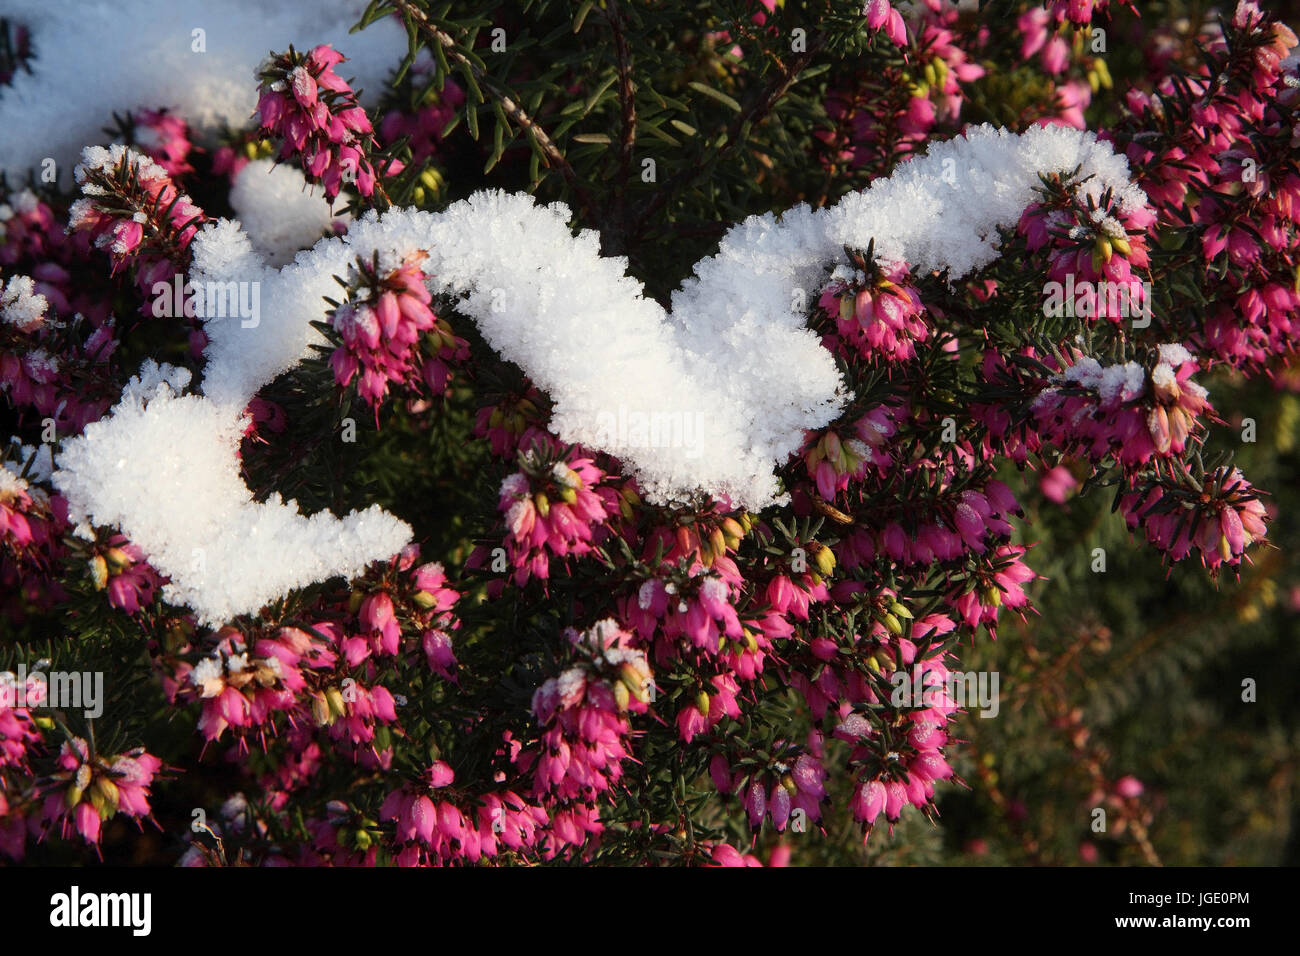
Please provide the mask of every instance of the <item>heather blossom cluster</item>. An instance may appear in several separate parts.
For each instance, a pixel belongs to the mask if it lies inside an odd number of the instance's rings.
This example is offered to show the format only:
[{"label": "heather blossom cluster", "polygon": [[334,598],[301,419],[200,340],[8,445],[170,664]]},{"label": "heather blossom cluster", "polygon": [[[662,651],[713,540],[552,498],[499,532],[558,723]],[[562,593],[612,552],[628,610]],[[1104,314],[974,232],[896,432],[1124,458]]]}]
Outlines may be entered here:
[{"label": "heather blossom cluster", "polygon": [[330,363],[338,384],[348,386],[356,377],[358,394],[376,410],[393,386],[440,395],[446,388],[451,372],[450,362],[468,358],[468,347],[431,308],[431,297],[420,262],[424,255],[416,253],[398,264],[358,261],[351,284],[355,290],[347,302],[334,309],[329,320],[343,342],[331,355]]},{"label": "heather blossom cluster", "polygon": [[204,218],[203,212],[183,193],[178,190],[169,174],[153,161],[116,143],[111,148],[88,147],[74,174],[85,197],[74,202],[68,212],[69,229],[86,233],[96,247],[108,253],[114,273],[129,262],[134,266],[141,289],[152,289],[156,281],[168,281]]},{"label": "heather blossom cluster", "polygon": [[377,172],[369,156],[374,130],[365,110],[357,104],[355,92],[333,69],[346,58],[328,45],[319,45],[304,55],[290,48],[287,54],[272,57],[263,68],[261,92],[257,108],[262,132],[281,140],[279,159],[298,158],[306,175],[324,186],[326,198],[333,201],[345,183],[353,183],[360,194],[369,198],[376,189]]},{"label": "heather blossom cluster", "polygon": [[1039,433],[1045,440],[1063,450],[1098,462],[1113,454],[1123,466],[1145,465],[1158,456],[1181,455],[1194,435],[1205,427],[1198,419],[1212,414],[1205,389],[1190,379],[1199,366],[1188,350],[1177,344],[1161,346],[1151,371],[1132,361],[1104,366],[1094,359],[1084,356],[1070,366],[1034,399],[1032,406]]}]

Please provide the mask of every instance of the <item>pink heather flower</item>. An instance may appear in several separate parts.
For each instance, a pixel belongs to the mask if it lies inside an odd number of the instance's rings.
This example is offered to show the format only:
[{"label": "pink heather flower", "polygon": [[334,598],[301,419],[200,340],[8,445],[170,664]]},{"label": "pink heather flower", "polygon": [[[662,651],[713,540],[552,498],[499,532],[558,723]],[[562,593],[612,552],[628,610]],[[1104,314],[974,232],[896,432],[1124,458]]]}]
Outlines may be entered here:
[{"label": "pink heather flower", "polygon": [[39,522],[36,505],[29,491],[28,483],[0,464],[0,542],[17,551],[28,548],[34,541],[33,525]]},{"label": "pink heather flower", "polygon": [[842,350],[851,355],[893,363],[911,360],[915,357],[914,343],[928,339],[930,330],[923,318],[924,308],[916,291],[910,284],[910,272],[904,263],[878,265],[879,277],[864,284],[858,281],[834,280],[821,294],[817,304],[835,323]]},{"label": "pink heather flower", "polygon": [[[1031,204],[1020,217],[1018,229],[1031,252],[1047,246],[1049,258],[1049,280],[1062,285],[1066,294],[1043,305],[1046,315],[1076,315],[1091,321],[1102,317],[1118,324],[1146,307],[1145,290],[1134,271],[1149,267],[1146,231],[1156,219],[1151,207],[1123,210],[1114,199],[1106,206],[1092,210],[1075,197],[1053,196],[1049,202]],[[1127,291],[1128,299],[1099,295],[1100,290],[1113,287]]]},{"label": "pink heather flower", "polygon": [[235,181],[245,166],[251,161],[242,148],[229,145],[218,147],[213,153],[212,168],[213,174],[225,176],[231,184]]},{"label": "pink heather flower", "polygon": [[1135,362],[1102,367],[1094,358],[1080,357],[1056,380],[1059,384],[1047,388],[1034,399],[1032,408],[1041,437],[1067,453],[1079,455],[1095,463],[1113,455],[1123,466],[1132,467],[1148,464],[1153,458],[1181,454],[1200,426],[1198,417],[1212,410],[1204,389],[1189,379],[1199,365],[1181,345],[1162,346],[1150,373]]},{"label": "pink heather flower", "polygon": [[[0,674],[0,770],[9,767],[26,770],[29,751],[41,741],[41,734],[30,711],[30,707],[38,705],[43,699],[45,685],[34,675],[29,676],[23,688],[16,687],[16,676],[8,671]],[[24,692],[20,698],[27,706],[18,707],[20,689]]]},{"label": "pink heather flower", "polygon": [[1133,799],[1141,796],[1145,789],[1140,780],[1130,775],[1120,778],[1115,784],[1115,792],[1119,797],[1127,799]]},{"label": "pink heather flower", "polygon": [[357,103],[355,93],[332,68],[345,59],[329,46],[321,45],[305,56],[290,48],[289,53],[273,55],[263,69],[261,91],[257,107],[261,132],[281,139],[280,160],[296,155],[309,179],[323,184],[327,200],[333,201],[345,181],[354,183],[361,196],[370,197],[376,186],[376,173],[365,153],[373,139],[373,130],[365,112]]},{"label": "pink heather flower", "polygon": [[379,127],[378,138],[382,143],[391,144],[406,136],[411,152],[411,163],[422,168],[439,150],[444,131],[455,116],[458,108],[464,103],[465,94],[455,82],[448,80],[434,102],[428,102],[410,111],[391,109],[386,113]]},{"label": "pink heather flower", "polygon": [[1174,562],[1183,560],[1195,549],[1199,551],[1203,565],[1215,572],[1222,564],[1238,565],[1248,547],[1266,536],[1268,515],[1256,492],[1238,469],[1223,467],[1203,478],[1200,489],[1184,489],[1153,484],[1147,493],[1134,492],[1122,497],[1120,507],[1130,528],[1141,527],[1148,541]]},{"label": "pink heather flower", "polygon": [[[855,819],[869,827],[886,807],[886,792],[884,783],[879,779],[861,781],[855,790],[851,804],[851,808]],[[896,822],[897,814],[891,822]]]},{"label": "pink heather flower", "polygon": [[547,447],[558,444],[545,432],[546,420],[541,408],[545,406],[545,397],[531,384],[522,394],[506,395],[497,404],[481,407],[476,414],[475,433],[478,437],[487,438],[492,454],[501,458],[514,458],[518,451],[527,449],[538,443]]},{"label": "pink heather flower", "polygon": [[421,639],[421,646],[430,669],[449,681],[456,682],[456,673],[457,663],[450,635],[445,630],[431,629],[424,632]]},{"label": "pink heather flower", "polygon": [[535,846],[542,829],[549,821],[546,812],[542,807],[529,804],[520,796],[508,790],[484,794],[477,815],[480,847],[483,855],[491,857],[503,852],[524,850]]},{"label": "pink heather flower", "polygon": [[406,847],[395,856],[398,865],[418,865],[433,862],[445,863],[460,857],[472,863],[480,857],[479,834],[459,808],[449,801],[436,802],[423,792],[400,790],[390,794],[380,809],[380,819],[396,822],[396,839]]},{"label": "pink heather flower", "polygon": [[217,632],[219,639],[209,656],[200,659],[194,666],[184,665],[176,676],[179,691],[203,702],[198,728],[206,740],[216,740],[229,728],[237,734],[260,731],[276,712],[308,711],[311,707],[302,696],[309,689],[304,671],[333,668],[337,656],[323,641],[298,628],[284,626],[272,637],[259,638],[250,651],[246,646],[241,632],[229,627]]},{"label": "pink heather flower", "polygon": [[344,640],[343,645],[348,665],[353,668],[372,655],[395,655],[400,648],[401,628],[397,620],[391,596],[384,590],[363,597],[359,612],[359,621],[362,631],[360,636]]},{"label": "pink heather flower", "polygon": [[1066,467],[1059,465],[1040,473],[1039,482],[1039,489],[1046,498],[1058,504],[1063,504],[1069,496],[1079,485],[1078,481]]},{"label": "pink heather flower", "polygon": [[929,67],[934,71],[937,82],[929,91],[935,102],[937,115],[946,120],[956,122],[959,118],[964,97],[960,83],[970,83],[984,75],[984,68],[971,61],[966,52],[955,43],[956,34],[935,22],[927,22],[918,41],[918,46],[930,60]]},{"label": "pink heather flower", "polygon": [[135,818],[147,817],[152,811],[149,804],[150,790],[154,777],[162,767],[161,761],[146,752],[141,747],[112,759],[109,765],[109,775],[118,788],[118,811]]},{"label": "pink heather flower", "polygon": [[[1095,13],[1108,13],[1111,0],[1050,0],[1050,14],[1058,21],[1067,20],[1074,25],[1085,26],[1092,22]],[[1136,13],[1136,8],[1131,0],[1119,0],[1120,4],[1127,7]]]},{"label": "pink heather flower", "polygon": [[993,556],[998,568],[982,586],[967,590],[960,586],[947,594],[947,601],[968,628],[974,629],[982,625],[988,628],[992,636],[996,639],[996,624],[1000,608],[1007,607],[1017,611],[1028,606],[1029,601],[1022,586],[1037,577],[1036,573],[1019,559],[1027,549],[1022,546],[1005,545],[994,549]]},{"label": "pink heather flower", "polygon": [[679,712],[676,723],[683,742],[688,743],[698,734],[705,732],[715,726],[725,718],[738,719],[742,713],[736,699],[740,687],[730,674],[720,674],[710,678],[707,688],[702,688],[691,702]]},{"label": "pink heather flower", "polygon": [[[109,603],[131,615],[152,602],[154,593],[166,580],[148,564],[142,551],[120,534],[108,539],[106,550],[94,562],[96,569],[102,566],[107,575],[106,586]],[[104,586],[96,579],[96,587]]]},{"label": "pink heather flower", "polygon": [[652,641],[659,635],[666,647],[674,647],[679,640],[712,656],[720,653],[726,639],[738,643],[748,642],[753,637],[742,624],[734,605],[739,598],[742,580],[731,558],[716,558],[710,570],[701,569],[679,584],[671,580],[651,579],[643,582],[634,600],[626,601],[625,618],[643,640]]},{"label": "pink heather flower", "polygon": [[75,201],[69,209],[69,231],[85,233],[96,246],[109,254],[115,273],[129,262],[136,266],[138,283],[143,291],[150,294],[155,279],[188,270],[186,249],[205,217],[201,209],[176,188],[166,171],[147,157],[127,148],[115,147],[108,154],[90,159],[75,168],[76,179],[86,196]]},{"label": "pink heather flower", "polygon": [[880,406],[867,413],[851,426],[852,431],[844,434],[831,428],[809,442],[804,451],[804,464],[820,495],[827,501],[834,501],[838,493],[848,488],[851,482],[862,480],[872,468],[883,477],[895,462],[888,449],[889,440],[897,433],[896,410],[886,406]]},{"label": "pink heather flower", "polygon": [[742,854],[729,844],[716,844],[710,852],[710,858],[713,866],[722,867],[761,867],[762,863],[759,859],[751,854]]},{"label": "pink heather flower", "polygon": [[95,845],[99,842],[102,823],[120,812],[137,820],[150,815],[150,787],[162,763],[141,747],[106,761],[91,754],[87,742],[80,738],[71,738],[60,747],[52,788],[46,797],[42,810],[42,823],[47,828],[58,822],[62,837],[76,831],[87,844]]},{"label": "pink heather flower", "polygon": [[769,580],[765,593],[766,600],[771,609],[782,616],[788,614],[798,620],[805,621],[809,619],[811,605],[828,599],[829,593],[825,583],[821,581],[814,581],[809,573],[798,573],[791,576],[779,573]]},{"label": "pink heather flower", "polygon": [[534,577],[544,580],[549,578],[549,557],[578,557],[588,554],[604,535],[606,522],[618,509],[612,489],[598,489],[605,475],[590,458],[574,458],[568,461],[555,460],[548,468],[543,458],[529,453],[521,456],[521,470],[508,476],[501,485],[497,506],[504,516],[506,530],[505,547],[515,571],[513,579],[519,587]]},{"label": "pink heather flower", "polygon": [[359,759],[365,757],[367,766],[385,766],[392,752],[380,753],[373,746],[376,728],[381,725],[391,725],[397,723],[396,702],[391,692],[381,685],[364,686],[361,682],[354,679],[334,701],[327,695],[331,718],[326,725],[327,735],[335,741],[351,746]]},{"label": "pink heather flower", "polygon": [[459,593],[448,585],[445,570],[439,562],[428,562],[412,571],[412,583],[415,590],[411,600],[416,623],[422,628],[421,645],[428,667],[449,681],[455,682],[457,664],[450,632],[460,627],[460,623],[450,611],[459,599]]},{"label": "pink heather flower", "polygon": [[863,10],[868,28],[874,32],[883,30],[894,46],[903,47],[907,46],[907,33],[905,24],[899,11],[893,8],[888,0],[867,0]]},{"label": "pink heather flower", "polygon": [[533,791],[539,795],[550,793],[563,801],[591,797],[615,784],[622,774],[621,763],[628,755],[625,742],[631,727],[619,710],[612,685],[603,681],[590,682],[584,669],[574,668],[546,682],[534,696],[533,710],[539,721],[548,728],[543,734],[541,751],[537,758],[533,775]]},{"label": "pink heather flower", "polygon": [[132,117],[134,142],[172,177],[180,177],[195,171],[188,161],[189,154],[193,147],[190,138],[190,130],[184,119],[165,109],[153,110],[138,110]]},{"label": "pink heather flower", "polygon": [[[532,770],[532,793],[561,801],[589,801],[616,784],[622,774],[622,763],[629,755],[630,724],[625,714],[644,712],[652,689],[652,675],[644,653],[631,647],[633,636],[611,620],[604,620],[582,634],[570,630],[568,638],[583,661],[546,682],[533,693],[532,710],[543,730],[538,751],[523,754],[517,760],[522,770]],[[564,842],[581,842],[570,838]]]},{"label": "pink heather flower", "polygon": [[[891,825],[899,819],[906,804],[929,813],[937,783],[954,775],[942,751],[949,739],[945,726],[959,708],[948,692],[948,669],[937,656],[918,660],[916,645],[901,639],[891,655],[913,685],[912,707],[900,711],[906,732],[891,734],[888,745],[867,713],[853,709],[846,703],[840,707],[841,720],[833,735],[855,745],[851,760],[864,767],[850,804],[853,815],[867,834],[882,812]],[[868,691],[865,703],[881,704],[873,691]]]},{"label": "pink heather flower", "polygon": [[[426,255],[419,251],[388,272],[378,273],[374,264],[360,259],[353,268],[352,287],[356,289],[350,300],[333,311],[329,320],[344,342],[331,354],[330,363],[338,383],[346,387],[359,373],[358,394],[377,411],[392,385],[438,394],[445,389],[448,378],[446,362],[468,358],[468,343],[452,334],[449,327],[431,311],[431,298],[420,263]],[[421,346],[425,343],[433,345],[432,355],[426,357]]]}]

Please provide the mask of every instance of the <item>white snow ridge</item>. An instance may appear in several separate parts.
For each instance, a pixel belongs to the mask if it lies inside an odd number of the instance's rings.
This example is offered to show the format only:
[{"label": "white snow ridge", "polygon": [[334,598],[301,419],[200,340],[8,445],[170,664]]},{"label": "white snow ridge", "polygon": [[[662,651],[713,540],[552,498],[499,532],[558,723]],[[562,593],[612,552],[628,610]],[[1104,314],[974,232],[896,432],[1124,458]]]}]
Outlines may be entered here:
[{"label": "white snow ridge", "polygon": [[[319,336],[312,328],[354,256],[428,251],[424,265],[432,291],[451,294],[500,356],[516,364],[554,400],[553,429],[563,439],[619,456],[653,501],[665,502],[703,491],[754,511],[783,500],[774,471],[802,446],[805,431],[832,423],[850,397],[831,356],[808,329],[798,303],[815,301],[827,267],[843,261],[843,246],[864,249],[872,239],[881,261],[908,261],[916,271],[941,270],[954,280],[996,259],[997,228],[1012,226],[1034,197],[1039,173],[1082,170],[1091,196],[1112,187],[1126,210],[1146,201],[1129,181],[1127,162],[1089,133],[1057,127],[1036,129],[1019,136],[985,126],[942,144],[831,208],[752,217],[725,234],[717,254],[698,263],[666,314],[626,272],[626,259],[601,257],[595,232],[571,233],[567,206],[539,206],[528,196],[483,191],[438,213],[399,209],[363,216],[344,237],[324,239],[279,271],[265,264],[238,223],[211,224],[194,241],[193,281],[261,281],[262,320],[248,329],[236,318],[211,318],[202,396],[175,397],[162,385],[147,400],[129,393],[107,419],[66,444],[55,480],[81,515],[122,528],[172,580],[169,596],[188,604],[210,623],[234,611],[251,611],[284,590],[334,574],[353,574],[367,562],[398,551],[410,530],[377,508],[345,519],[303,517],[279,501],[253,506],[234,462],[240,415],[255,391],[302,359]],[[609,425],[620,414],[688,416],[699,432],[693,442],[648,444]],[[194,569],[193,548],[206,548],[202,569]]]}]

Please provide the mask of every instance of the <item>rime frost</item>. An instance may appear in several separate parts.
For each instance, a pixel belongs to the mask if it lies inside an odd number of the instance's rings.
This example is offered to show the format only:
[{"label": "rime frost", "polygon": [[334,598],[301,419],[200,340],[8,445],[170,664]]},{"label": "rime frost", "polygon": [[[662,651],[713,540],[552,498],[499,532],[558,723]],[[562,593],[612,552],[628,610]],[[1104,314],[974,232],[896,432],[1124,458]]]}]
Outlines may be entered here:
[{"label": "rime frost", "polygon": [[[1088,133],[1057,127],[1035,129],[1020,136],[986,126],[973,129],[824,211],[799,206],[781,216],[754,216],[728,231],[717,254],[702,261],[674,297],[671,315],[642,295],[642,285],[625,274],[625,259],[601,257],[596,233],[570,231],[564,205],[539,206],[527,197],[487,190],[437,213],[398,209],[354,223],[348,236],[324,240],[278,273],[267,268],[238,224],[218,223],[195,238],[195,279],[217,281],[261,279],[264,318],[257,330],[243,329],[237,319],[210,320],[205,394],[222,402],[243,403],[263,384],[301,359],[320,338],[308,323],[322,318],[321,297],[338,290],[333,280],[355,256],[425,249],[430,289],[453,296],[493,348],[523,371],[554,400],[553,428],[562,440],[604,450],[622,459],[653,501],[667,501],[702,490],[755,510],[781,499],[773,470],[802,445],[805,432],[833,422],[849,397],[830,353],[804,324],[806,310],[832,269],[844,266],[843,247],[866,249],[871,240],[881,261],[906,261],[917,271],[941,270],[954,280],[996,259],[999,227],[1013,226],[1033,196],[1039,173],[1082,171],[1082,193],[1096,197],[1110,187],[1123,210],[1143,205],[1146,197],[1128,181],[1127,161]],[[691,443],[636,444],[636,430],[610,427],[621,413],[694,422],[698,439]]]},{"label": "rime frost", "polygon": [[202,623],[216,626],[241,613],[250,613],[291,590],[333,577],[358,575],[370,562],[392,556],[409,541],[410,527],[376,507],[339,519],[326,512],[303,517],[294,502],[282,502],[277,494],[258,504],[240,477],[237,453],[245,422],[242,409],[179,393],[189,380],[188,371],[148,363],[108,416],[62,444],[53,481],[68,500],[72,520],[117,527],[145,552],[151,564],[171,581],[163,589],[167,601],[192,607]]},{"label": "rime frost", "polygon": [[48,301],[44,295],[35,292],[34,280],[30,276],[17,275],[10,278],[7,284],[0,285],[0,322],[13,325],[20,331],[30,331],[41,324],[48,308]]}]

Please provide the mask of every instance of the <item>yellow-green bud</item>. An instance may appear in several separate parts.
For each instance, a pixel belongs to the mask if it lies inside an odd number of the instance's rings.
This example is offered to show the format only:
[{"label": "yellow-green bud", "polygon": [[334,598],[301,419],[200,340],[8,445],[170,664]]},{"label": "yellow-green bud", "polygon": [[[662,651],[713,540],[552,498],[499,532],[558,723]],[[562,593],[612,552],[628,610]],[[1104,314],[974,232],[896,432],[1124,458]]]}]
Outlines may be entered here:
[{"label": "yellow-green bud", "polygon": [[342,716],[346,713],[346,705],[340,690],[336,687],[331,686],[325,690],[325,698],[331,715],[335,717]]},{"label": "yellow-green bud", "polygon": [[821,546],[813,555],[813,561],[822,574],[829,577],[834,571],[836,567],[836,558],[833,551],[829,547]]},{"label": "yellow-green bud", "polygon": [[897,601],[893,601],[890,605],[889,611],[899,618],[911,620],[914,616],[910,610],[903,604]]},{"label": "yellow-green bud", "polygon": [[643,671],[630,662],[621,665],[619,672],[620,681],[626,688],[632,697],[643,703],[649,700],[648,681]]},{"label": "yellow-green bud", "polygon": [[1102,87],[1109,89],[1113,87],[1113,81],[1107,65],[1103,58],[1097,57],[1093,64],[1093,69],[1098,77]]},{"label": "yellow-green bud", "polygon": [[617,705],[620,710],[626,710],[630,701],[630,694],[625,684],[621,680],[613,685],[613,691]]},{"label": "yellow-green bud", "polygon": [[105,776],[101,776],[96,778],[92,786],[92,800],[94,794],[98,794],[112,812],[116,812],[120,796],[118,788],[112,780]]},{"label": "yellow-green bud", "polygon": [[330,711],[329,704],[324,695],[320,694],[313,694],[311,700],[311,708],[314,721],[319,726],[327,726],[332,724],[334,718]]},{"label": "yellow-green bud", "polygon": [[103,556],[96,554],[89,563],[91,577],[96,590],[101,590],[107,585],[108,577],[108,569],[107,564]]}]

